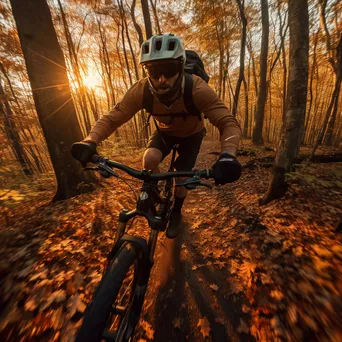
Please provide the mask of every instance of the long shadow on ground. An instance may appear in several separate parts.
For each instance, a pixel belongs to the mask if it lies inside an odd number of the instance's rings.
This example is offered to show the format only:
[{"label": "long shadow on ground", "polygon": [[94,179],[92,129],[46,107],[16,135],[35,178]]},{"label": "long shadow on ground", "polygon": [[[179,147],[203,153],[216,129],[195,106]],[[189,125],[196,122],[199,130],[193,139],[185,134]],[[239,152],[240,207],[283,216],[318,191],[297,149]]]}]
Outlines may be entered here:
[{"label": "long shadow on ground", "polygon": [[[209,287],[212,283],[220,284],[227,279],[227,273],[222,270],[211,270],[208,266],[202,267],[200,273],[192,271],[192,264],[205,264],[205,261],[188,242],[186,243],[187,253],[186,260],[181,259],[181,250],[184,242],[190,240],[187,233],[188,227],[185,223],[182,234],[175,240],[165,239],[164,244],[165,249],[158,266],[157,277],[161,280],[157,295],[154,316],[154,326],[155,330],[154,341],[194,341],[205,340],[200,333],[200,329],[197,325],[200,318],[206,317],[210,325],[210,340],[215,341],[255,341],[250,335],[245,334],[239,335],[236,330],[240,322],[240,317],[246,316],[241,310],[243,298],[235,298],[223,296],[218,292],[213,294]],[[213,307],[214,300],[219,305],[219,311]]]}]

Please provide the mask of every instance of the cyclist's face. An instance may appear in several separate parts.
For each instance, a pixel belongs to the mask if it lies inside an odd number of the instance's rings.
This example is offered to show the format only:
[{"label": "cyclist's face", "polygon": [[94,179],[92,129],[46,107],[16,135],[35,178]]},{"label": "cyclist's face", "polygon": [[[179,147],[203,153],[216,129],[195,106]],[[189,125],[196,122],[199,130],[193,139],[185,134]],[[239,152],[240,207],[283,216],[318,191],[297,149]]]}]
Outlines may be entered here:
[{"label": "cyclist's face", "polygon": [[168,92],[170,90],[177,80],[182,68],[182,63],[171,61],[173,62],[163,62],[153,63],[145,65],[145,69],[147,73],[150,78],[153,85],[158,92],[163,94]]},{"label": "cyclist's face", "polygon": [[179,73],[176,74],[176,75],[170,78],[166,78],[162,73],[158,79],[155,79],[151,77],[151,81],[154,87],[159,93],[164,94],[168,92],[172,87],[174,85],[178,78]]}]

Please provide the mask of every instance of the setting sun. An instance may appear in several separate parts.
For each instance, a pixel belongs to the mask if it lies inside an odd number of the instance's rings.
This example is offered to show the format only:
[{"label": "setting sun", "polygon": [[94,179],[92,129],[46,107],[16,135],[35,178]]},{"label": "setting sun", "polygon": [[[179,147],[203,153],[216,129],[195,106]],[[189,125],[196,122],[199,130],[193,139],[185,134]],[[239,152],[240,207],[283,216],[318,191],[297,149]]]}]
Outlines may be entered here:
[{"label": "setting sun", "polygon": [[101,85],[101,80],[97,74],[95,74],[91,73],[84,77],[83,82],[86,87],[90,88],[94,88]]}]

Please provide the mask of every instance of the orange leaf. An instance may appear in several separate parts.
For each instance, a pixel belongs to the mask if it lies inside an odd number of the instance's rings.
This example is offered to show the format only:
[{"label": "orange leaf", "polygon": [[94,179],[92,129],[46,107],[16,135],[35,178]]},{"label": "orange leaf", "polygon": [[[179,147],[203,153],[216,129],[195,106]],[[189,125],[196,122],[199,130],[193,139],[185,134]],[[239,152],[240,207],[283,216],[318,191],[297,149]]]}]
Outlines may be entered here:
[{"label": "orange leaf", "polygon": [[280,300],[284,297],[283,293],[278,290],[272,290],[270,294],[272,298],[279,300]]},{"label": "orange leaf", "polygon": [[146,334],[147,337],[151,340],[153,340],[155,331],[152,328],[151,324],[150,324],[146,321],[145,320],[141,320],[140,324],[144,330]]},{"label": "orange leaf", "polygon": [[205,316],[203,319],[199,319],[199,321],[197,325],[197,327],[200,327],[200,330],[204,338],[205,337],[209,337],[209,336],[211,329],[210,324],[207,318]]},{"label": "orange leaf", "polygon": [[210,287],[212,290],[217,291],[219,290],[219,287],[215,284],[211,284]]}]

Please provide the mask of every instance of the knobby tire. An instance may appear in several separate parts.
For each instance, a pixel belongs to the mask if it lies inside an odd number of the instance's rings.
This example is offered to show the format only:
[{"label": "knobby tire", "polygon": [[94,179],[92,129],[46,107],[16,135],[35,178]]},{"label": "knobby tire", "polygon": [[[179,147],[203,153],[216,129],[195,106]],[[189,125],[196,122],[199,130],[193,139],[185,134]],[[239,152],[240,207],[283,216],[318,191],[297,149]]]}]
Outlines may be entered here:
[{"label": "knobby tire", "polygon": [[[76,342],[81,342],[88,341],[95,342],[100,341],[104,338],[102,336],[112,312],[112,306],[115,302],[117,296],[129,270],[133,266],[135,267],[134,272],[134,277],[137,278],[141,271],[140,252],[137,246],[126,241],[122,246],[114,258],[109,264],[105,273],[97,288],[92,301],[88,307],[81,327],[77,335]],[[136,279],[135,279],[132,290],[134,294],[136,283]]]}]

